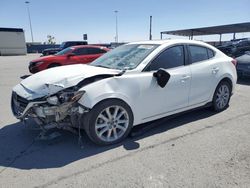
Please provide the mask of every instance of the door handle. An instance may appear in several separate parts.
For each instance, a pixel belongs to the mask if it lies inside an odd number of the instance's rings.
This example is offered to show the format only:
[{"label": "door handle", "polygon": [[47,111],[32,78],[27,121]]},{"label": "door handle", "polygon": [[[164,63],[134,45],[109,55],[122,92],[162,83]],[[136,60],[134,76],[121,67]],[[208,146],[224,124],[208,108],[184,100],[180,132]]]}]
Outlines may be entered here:
[{"label": "door handle", "polygon": [[219,71],[219,67],[216,67],[212,68],[212,73],[215,74]]},{"label": "door handle", "polygon": [[181,82],[185,82],[187,80],[191,78],[191,76],[187,75],[183,75],[181,81]]}]

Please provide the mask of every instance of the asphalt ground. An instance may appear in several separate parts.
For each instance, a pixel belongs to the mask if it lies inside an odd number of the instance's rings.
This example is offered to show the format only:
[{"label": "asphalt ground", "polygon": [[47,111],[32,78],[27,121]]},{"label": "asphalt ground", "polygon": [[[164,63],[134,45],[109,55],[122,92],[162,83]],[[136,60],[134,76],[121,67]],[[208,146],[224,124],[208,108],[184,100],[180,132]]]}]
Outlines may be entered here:
[{"label": "asphalt ground", "polygon": [[0,57],[0,187],[98,187],[208,187],[250,187],[250,79],[239,80],[228,109],[220,113],[214,113],[208,109],[201,109],[189,112],[171,119],[168,118],[138,127],[133,130],[137,134],[116,145],[104,147],[97,146],[90,142],[83,132],[82,145],[78,145],[78,136],[66,131],[59,131],[61,136],[53,140],[40,141],[36,139],[39,133],[34,123],[30,122],[26,125],[19,122],[11,113],[10,104],[11,91],[12,87],[21,81],[22,76],[29,75],[28,68],[28,62],[40,55],[35,53],[34,55]]}]

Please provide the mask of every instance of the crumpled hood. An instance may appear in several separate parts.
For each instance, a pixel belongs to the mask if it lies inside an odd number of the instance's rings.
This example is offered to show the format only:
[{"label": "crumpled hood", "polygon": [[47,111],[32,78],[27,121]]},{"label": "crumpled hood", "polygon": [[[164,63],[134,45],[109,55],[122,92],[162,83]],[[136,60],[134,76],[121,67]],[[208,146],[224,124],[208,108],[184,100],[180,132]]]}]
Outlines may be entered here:
[{"label": "crumpled hood", "polygon": [[21,96],[29,100],[55,94],[56,93],[61,90],[74,86],[81,81],[85,79],[93,76],[105,74],[106,75],[114,75],[119,73],[121,71],[117,70],[104,68],[80,64],[75,65],[70,65],[52,68],[37,73],[25,79],[19,84],[12,89]]}]

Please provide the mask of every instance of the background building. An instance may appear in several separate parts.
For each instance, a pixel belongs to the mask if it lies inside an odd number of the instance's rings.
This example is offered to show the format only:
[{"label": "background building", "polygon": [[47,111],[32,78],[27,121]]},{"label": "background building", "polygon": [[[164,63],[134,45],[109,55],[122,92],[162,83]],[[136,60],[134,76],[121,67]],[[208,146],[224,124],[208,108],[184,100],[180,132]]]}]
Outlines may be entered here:
[{"label": "background building", "polygon": [[17,28],[0,28],[0,55],[25,55],[27,52],[24,33],[23,29]]}]

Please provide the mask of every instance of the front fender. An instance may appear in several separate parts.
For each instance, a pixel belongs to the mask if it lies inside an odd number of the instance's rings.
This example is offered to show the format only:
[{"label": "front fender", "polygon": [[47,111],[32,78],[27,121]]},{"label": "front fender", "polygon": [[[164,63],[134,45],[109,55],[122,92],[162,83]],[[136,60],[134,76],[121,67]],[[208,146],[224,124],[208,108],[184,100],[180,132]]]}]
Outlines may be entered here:
[{"label": "front fender", "polygon": [[134,100],[139,96],[140,90],[137,82],[134,82],[132,78],[124,77],[125,76],[121,76],[119,77],[114,77],[108,78],[94,82],[88,85],[87,85],[80,89],[85,91],[85,93],[82,97],[78,102],[79,103],[84,106],[91,109],[92,108],[98,103],[101,101],[108,99],[114,98],[119,99],[123,101],[129,105],[133,113],[137,113],[135,111]]},{"label": "front fender", "polygon": [[132,103],[128,97],[120,93],[107,93],[99,95],[98,95],[94,97],[88,94],[88,92],[87,91],[84,95],[78,102],[79,103],[84,106],[91,109],[92,108],[98,103],[104,100],[109,99],[119,99],[125,102],[132,108]]}]

